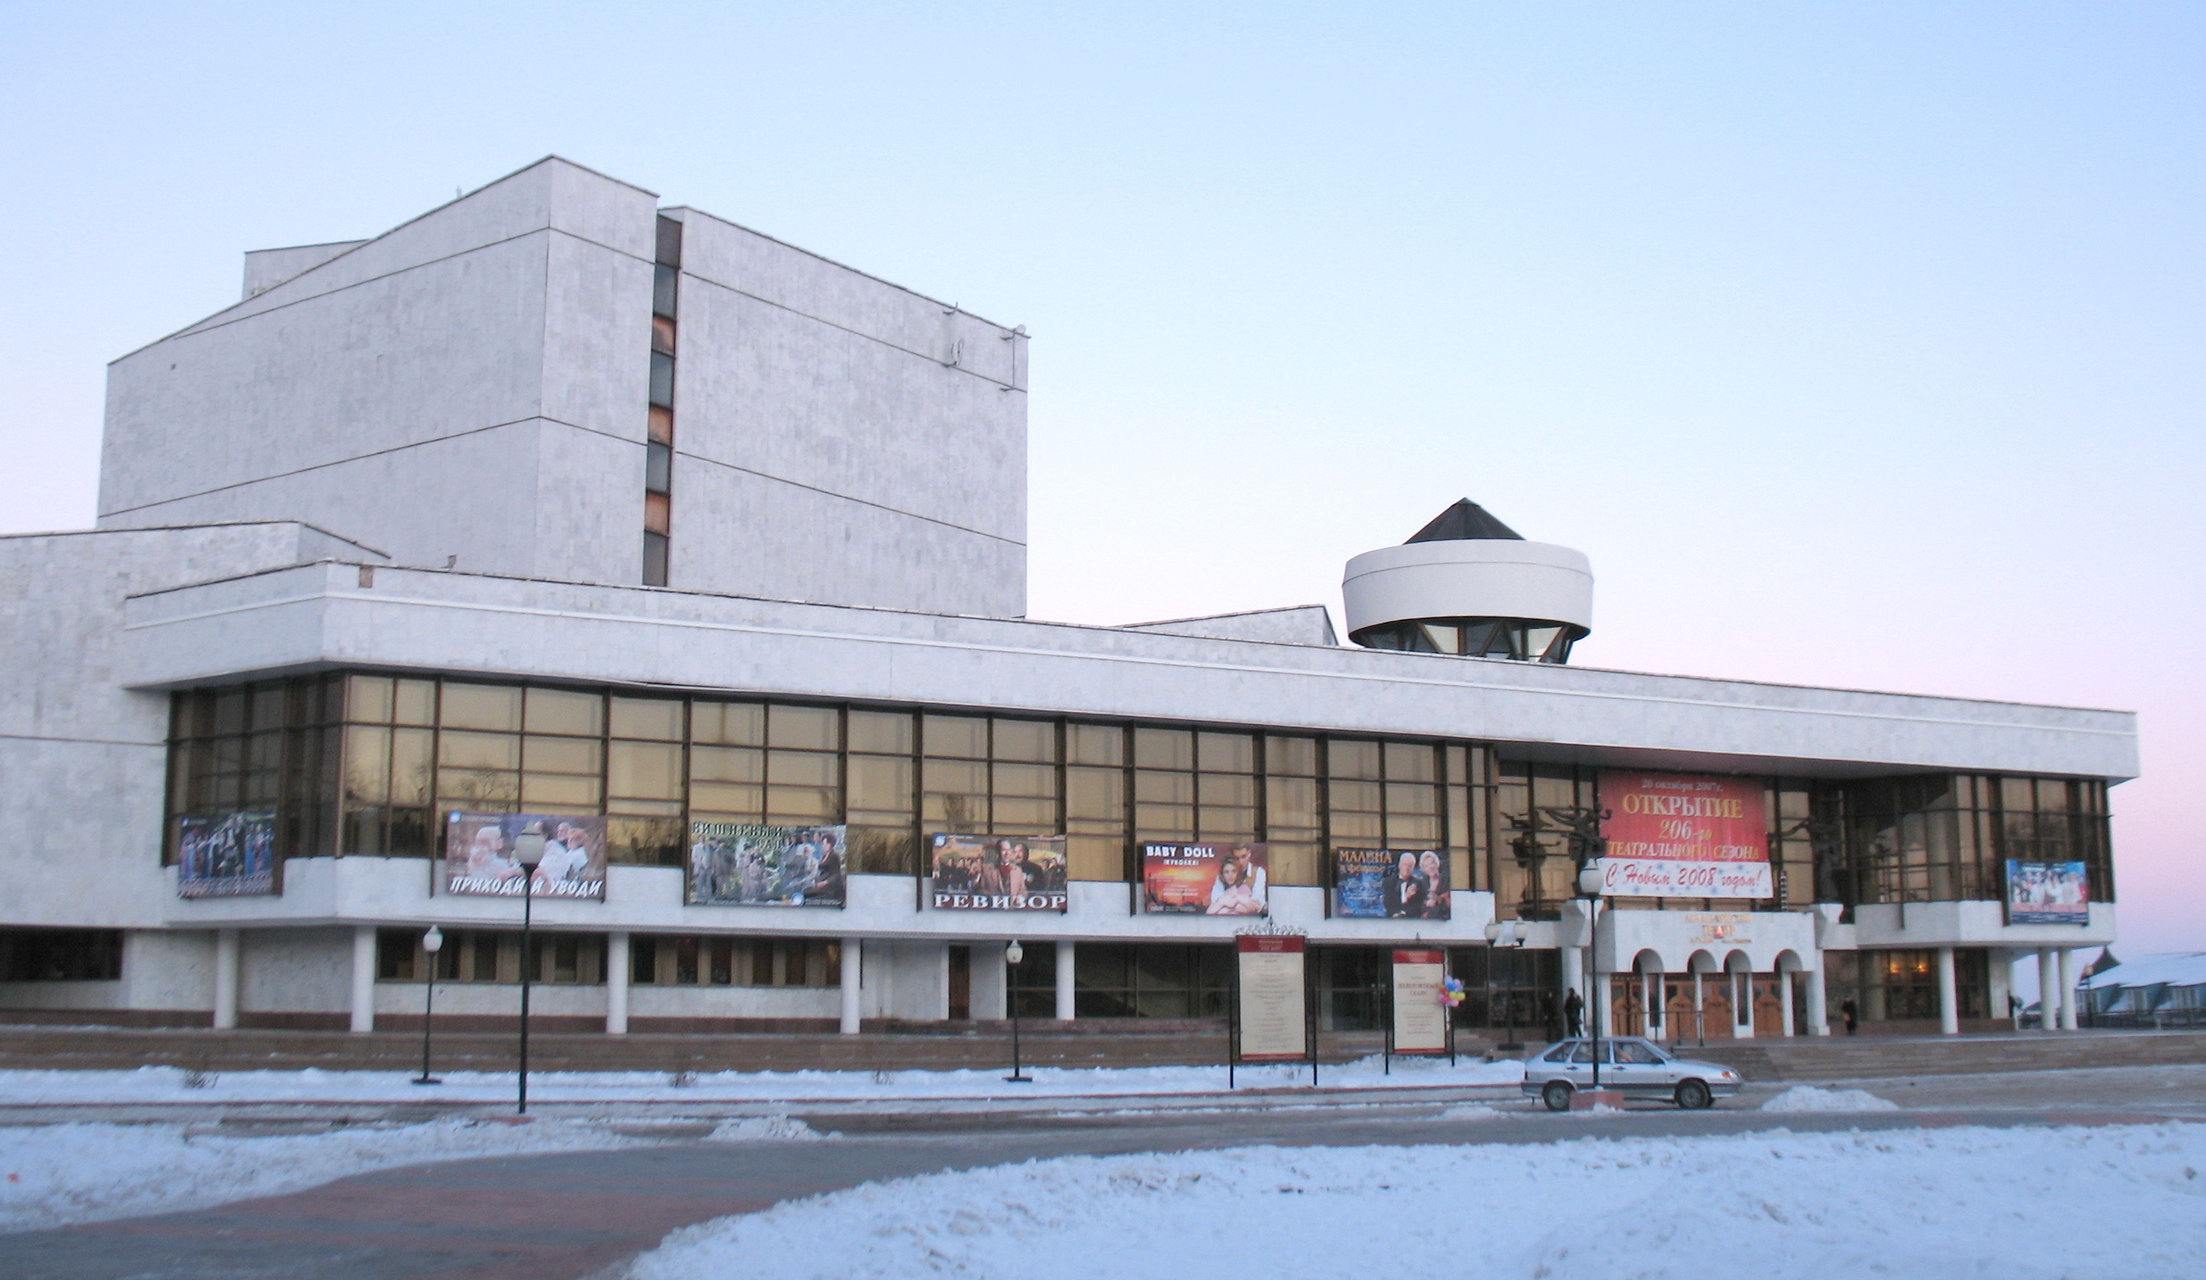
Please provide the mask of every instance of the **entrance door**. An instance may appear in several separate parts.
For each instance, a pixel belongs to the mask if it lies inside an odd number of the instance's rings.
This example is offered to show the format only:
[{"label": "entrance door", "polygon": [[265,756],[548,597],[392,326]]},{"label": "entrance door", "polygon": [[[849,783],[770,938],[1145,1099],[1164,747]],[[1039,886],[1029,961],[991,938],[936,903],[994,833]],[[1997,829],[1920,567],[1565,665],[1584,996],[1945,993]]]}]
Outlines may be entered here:
[{"label": "entrance door", "polygon": [[964,945],[953,945],[948,948],[948,1018],[952,1021],[966,1021],[971,1019],[971,948]]},{"label": "entrance door", "polygon": [[1756,1038],[1783,1036],[1786,1032],[1783,1021],[1783,1006],[1778,984],[1790,980],[1785,974],[1757,975],[1752,980],[1753,997],[1752,1018]]},{"label": "entrance door", "polygon": [[1733,979],[1727,974],[1715,973],[1701,976],[1704,1035],[1709,1040],[1734,1038],[1735,1033],[1735,1005],[1732,997]]},{"label": "entrance door", "polygon": [[1612,1001],[1610,1030],[1615,1034],[1643,1036],[1647,1034],[1644,995],[1644,979],[1637,972],[1611,976]]},{"label": "entrance door", "polygon": [[1671,976],[1664,979],[1665,1033],[1673,1044],[1703,1039],[1701,1023],[1694,1009],[1691,979]]}]

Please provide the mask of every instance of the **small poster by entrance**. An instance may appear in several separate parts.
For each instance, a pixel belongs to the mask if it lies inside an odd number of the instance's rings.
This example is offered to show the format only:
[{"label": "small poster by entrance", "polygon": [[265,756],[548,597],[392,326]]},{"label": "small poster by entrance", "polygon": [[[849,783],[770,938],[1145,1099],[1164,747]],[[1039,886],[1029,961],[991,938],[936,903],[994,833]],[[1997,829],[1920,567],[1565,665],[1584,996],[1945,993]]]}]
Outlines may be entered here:
[{"label": "small poster by entrance", "polygon": [[1304,967],[1305,937],[1285,934],[1244,934],[1237,938],[1238,984],[1236,1056],[1241,1061],[1299,1061],[1311,1056]]},{"label": "small poster by entrance", "polygon": [[1444,953],[1436,949],[1400,949],[1393,951],[1391,971],[1392,1034],[1391,1051],[1396,1054],[1445,1054],[1448,1050],[1448,1006],[1445,991],[1446,978]]}]

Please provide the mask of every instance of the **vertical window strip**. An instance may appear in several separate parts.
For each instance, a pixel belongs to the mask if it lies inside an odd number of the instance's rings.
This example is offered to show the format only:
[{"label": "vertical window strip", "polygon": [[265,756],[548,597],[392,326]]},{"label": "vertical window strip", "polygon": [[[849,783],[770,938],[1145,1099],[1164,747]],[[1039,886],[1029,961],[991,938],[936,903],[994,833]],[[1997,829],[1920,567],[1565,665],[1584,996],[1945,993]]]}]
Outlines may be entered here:
[{"label": "vertical window strip", "polygon": [[670,582],[671,492],[675,422],[674,390],[677,359],[679,289],[683,225],[680,220],[661,215],[656,220],[652,326],[646,355],[650,371],[646,410],[647,419],[641,578],[644,585],[665,586]]}]

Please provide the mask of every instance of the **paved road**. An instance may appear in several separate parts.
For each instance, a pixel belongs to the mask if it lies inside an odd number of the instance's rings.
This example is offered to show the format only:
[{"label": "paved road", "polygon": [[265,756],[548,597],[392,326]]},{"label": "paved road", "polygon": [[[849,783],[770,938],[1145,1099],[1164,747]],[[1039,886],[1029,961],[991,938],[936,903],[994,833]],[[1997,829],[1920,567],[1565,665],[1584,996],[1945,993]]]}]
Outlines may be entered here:
[{"label": "paved road", "polygon": [[1231,1104],[1212,1110],[1071,1111],[1061,1107],[989,1114],[818,1113],[813,1124],[844,1135],[828,1142],[679,1143],[631,1150],[477,1160],[397,1169],[203,1211],[0,1236],[0,1276],[22,1280],[240,1280],[311,1275],[320,1280],[560,1280],[599,1273],[690,1223],[867,1181],[1052,1156],[1243,1146],[1546,1142],[1575,1137],[1737,1133],[1777,1127],[1803,1130],[2206,1120],[2206,1066],[1873,1081],[1873,1091],[1907,1104],[1903,1110],[1874,1113],[1773,1113],[1751,1109],[1767,1088],[1714,1111],[1688,1115],[1659,1107],[1608,1115],[1549,1115],[1513,1102],[1507,1117],[1450,1118],[1451,1102],[1426,1100],[1304,1106]]}]

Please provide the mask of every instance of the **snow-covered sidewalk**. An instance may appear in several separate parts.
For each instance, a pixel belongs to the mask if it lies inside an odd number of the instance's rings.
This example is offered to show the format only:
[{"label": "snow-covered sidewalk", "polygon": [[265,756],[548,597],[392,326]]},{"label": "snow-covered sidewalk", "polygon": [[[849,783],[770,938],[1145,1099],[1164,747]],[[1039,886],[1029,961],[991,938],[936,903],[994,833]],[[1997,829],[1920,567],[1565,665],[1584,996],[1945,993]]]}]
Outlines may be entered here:
[{"label": "snow-covered sidewalk", "polygon": [[1358,1274],[1486,1275],[1554,1280],[1825,1280],[1840,1277],[1996,1277],[2000,1280],[2157,1280],[2206,1272],[2206,1125],[2166,1125],[2085,1129],[1959,1129],[1573,1141],[1535,1146],[1260,1148],[1167,1155],[1068,1158],[873,1184],[679,1231],[633,1266],[630,1279],[857,1280],[918,1275],[1016,1280],[1113,1280],[1164,1274],[1259,1280],[1326,1280]]},{"label": "snow-covered sidewalk", "polygon": [[[1029,1068],[1032,1084],[1006,1084],[1004,1070],[727,1072],[674,1075],[666,1072],[537,1072],[530,1076],[530,1100],[545,1103],[610,1103],[652,1101],[735,1103],[1164,1096],[1224,1092],[1228,1083],[1223,1066],[1132,1068]],[[199,1073],[164,1066],[127,1071],[0,1071],[0,1102],[33,1104],[327,1102],[351,1103],[498,1102],[513,1099],[516,1079],[511,1072],[452,1072],[433,1088],[414,1087],[408,1072],[319,1070]],[[1389,1074],[1378,1057],[1319,1069],[1319,1089],[1409,1088],[1460,1085],[1513,1085],[1522,1079],[1522,1063],[1461,1059],[1453,1068],[1443,1059],[1396,1059]],[[1306,1066],[1245,1066],[1237,1072],[1240,1089],[1307,1087],[1311,1076]]]}]

